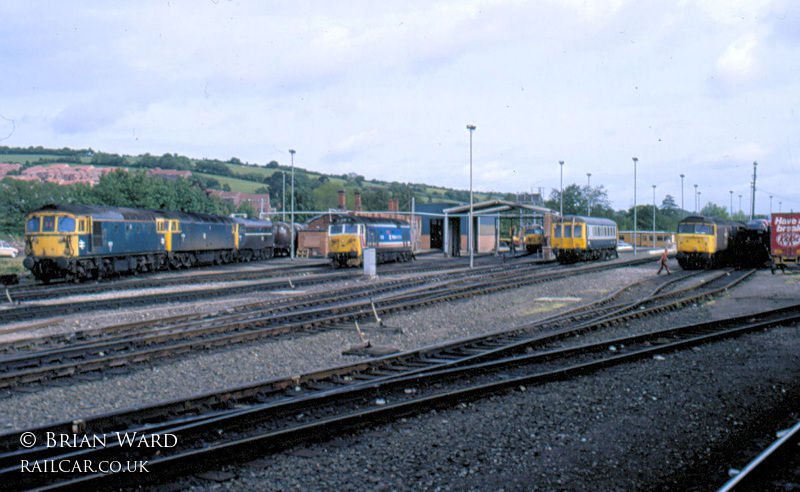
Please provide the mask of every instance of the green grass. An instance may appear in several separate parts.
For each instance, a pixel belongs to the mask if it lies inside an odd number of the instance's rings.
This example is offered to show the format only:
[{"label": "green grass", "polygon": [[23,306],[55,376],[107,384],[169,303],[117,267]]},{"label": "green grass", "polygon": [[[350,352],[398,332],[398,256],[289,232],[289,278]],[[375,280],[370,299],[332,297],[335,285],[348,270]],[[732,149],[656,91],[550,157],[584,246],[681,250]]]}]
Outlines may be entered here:
[{"label": "green grass", "polygon": [[235,178],[225,177],[202,173],[193,172],[194,175],[214,179],[220,183],[220,185],[228,184],[231,190],[240,192],[253,194],[258,188],[265,187],[265,184]]},{"label": "green grass", "polygon": [[23,263],[24,255],[20,255],[15,258],[0,257],[0,275],[15,274],[23,275],[29,272],[24,268]]},{"label": "green grass", "polygon": [[[18,163],[23,164],[27,161],[36,162],[41,159],[50,160],[57,160],[64,156],[45,154],[0,154],[0,163]],[[91,157],[87,156],[82,156],[80,157],[82,164],[91,164]],[[74,165],[74,163],[68,163]]]}]

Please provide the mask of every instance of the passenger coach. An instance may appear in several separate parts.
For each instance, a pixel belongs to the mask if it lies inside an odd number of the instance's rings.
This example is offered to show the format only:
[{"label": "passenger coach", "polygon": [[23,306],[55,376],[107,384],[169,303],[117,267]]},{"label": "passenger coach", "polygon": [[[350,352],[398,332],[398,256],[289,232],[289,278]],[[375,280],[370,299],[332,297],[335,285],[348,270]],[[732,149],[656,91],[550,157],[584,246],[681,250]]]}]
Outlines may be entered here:
[{"label": "passenger coach", "polygon": [[565,216],[561,219],[555,219],[552,224],[551,231],[551,244],[553,252],[560,263],[571,263],[579,261],[600,260],[618,256],[617,251],[617,225],[612,219],[577,216]]}]

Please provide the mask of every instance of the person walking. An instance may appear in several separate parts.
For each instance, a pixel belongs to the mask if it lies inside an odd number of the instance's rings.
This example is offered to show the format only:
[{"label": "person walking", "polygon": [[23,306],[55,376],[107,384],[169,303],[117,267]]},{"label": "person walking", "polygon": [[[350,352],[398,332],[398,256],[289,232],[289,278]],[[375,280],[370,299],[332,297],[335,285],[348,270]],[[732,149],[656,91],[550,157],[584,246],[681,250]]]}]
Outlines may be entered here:
[{"label": "person walking", "polygon": [[663,268],[664,269],[666,270],[666,274],[669,275],[671,273],[668,267],[667,261],[668,261],[667,251],[667,247],[665,246],[660,258],[660,266],[657,275],[661,275],[660,274]]}]

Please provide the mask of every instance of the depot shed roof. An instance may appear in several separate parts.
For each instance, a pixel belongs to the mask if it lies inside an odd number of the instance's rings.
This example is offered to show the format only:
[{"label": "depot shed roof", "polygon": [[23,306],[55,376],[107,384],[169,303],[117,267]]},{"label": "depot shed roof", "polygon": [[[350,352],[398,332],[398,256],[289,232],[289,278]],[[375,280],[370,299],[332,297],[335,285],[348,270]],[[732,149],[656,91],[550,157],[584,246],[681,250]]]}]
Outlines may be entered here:
[{"label": "depot shed roof", "polygon": [[[519,210],[544,214],[551,213],[557,213],[548,208],[504,200],[490,200],[473,204],[473,215],[491,215],[512,210]],[[457,214],[468,213],[470,209],[470,204],[444,209],[443,212],[447,214]]]}]

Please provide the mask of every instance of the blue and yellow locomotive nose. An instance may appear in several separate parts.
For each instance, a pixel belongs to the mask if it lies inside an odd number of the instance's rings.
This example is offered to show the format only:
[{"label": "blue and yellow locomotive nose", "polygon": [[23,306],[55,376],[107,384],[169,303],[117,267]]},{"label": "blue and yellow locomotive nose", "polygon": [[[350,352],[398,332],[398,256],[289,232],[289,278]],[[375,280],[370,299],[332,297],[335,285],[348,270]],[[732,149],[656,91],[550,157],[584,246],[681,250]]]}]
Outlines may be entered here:
[{"label": "blue and yellow locomotive nose", "polygon": [[362,260],[363,244],[363,238],[357,225],[333,225],[329,227],[328,250],[328,256],[336,267],[354,266],[358,266]]},{"label": "blue and yellow locomotive nose", "polygon": [[30,215],[26,224],[26,242],[25,251],[27,256],[32,257],[57,258],[74,258],[78,256],[81,248],[80,239],[76,231],[76,220],[72,216],[46,215]]}]

